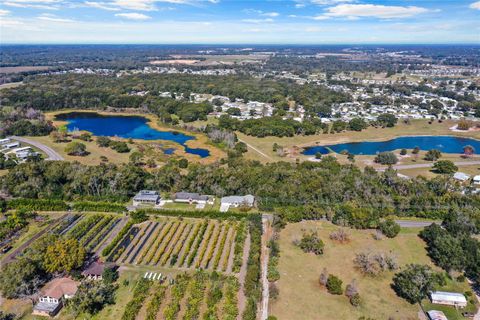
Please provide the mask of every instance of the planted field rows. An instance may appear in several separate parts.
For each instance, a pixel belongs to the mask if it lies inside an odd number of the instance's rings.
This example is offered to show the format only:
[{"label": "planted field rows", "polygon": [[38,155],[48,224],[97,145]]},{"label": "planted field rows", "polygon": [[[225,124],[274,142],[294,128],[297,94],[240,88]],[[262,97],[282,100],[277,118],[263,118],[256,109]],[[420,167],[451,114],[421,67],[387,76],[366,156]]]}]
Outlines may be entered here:
[{"label": "planted field rows", "polygon": [[174,284],[170,285],[165,283],[153,282],[144,279],[140,279],[136,284],[133,297],[125,307],[122,320],[146,319],[151,320],[159,319],[172,320],[222,319],[235,320],[239,312],[236,299],[239,288],[238,280],[233,276],[228,276],[217,274],[210,274],[203,271],[198,271],[193,274],[181,274],[176,277]]},{"label": "planted field rows", "polygon": [[101,245],[121,219],[112,215],[100,214],[96,214],[94,215],[85,215],[80,217],[76,217],[60,234],[63,234],[65,237],[77,239],[79,242],[87,251],[92,252]]},{"label": "planted field rows", "polygon": [[[244,238],[243,236],[237,237],[237,231],[243,231],[242,226],[243,222],[209,220],[203,219],[166,219],[161,221],[147,221],[133,226],[120,243],[122,246],[115,248],[110,260],[120,264],[170,267],[182,269],[195,268],[225,272],[232,272],[231,262],[241,260],[242,256],[234,257],[242,254],[241,250],[235,250],[236,245],[235,240]],[[96,221],[97,228],[101,228],[99,224],[109,225],[110,221]]]}]

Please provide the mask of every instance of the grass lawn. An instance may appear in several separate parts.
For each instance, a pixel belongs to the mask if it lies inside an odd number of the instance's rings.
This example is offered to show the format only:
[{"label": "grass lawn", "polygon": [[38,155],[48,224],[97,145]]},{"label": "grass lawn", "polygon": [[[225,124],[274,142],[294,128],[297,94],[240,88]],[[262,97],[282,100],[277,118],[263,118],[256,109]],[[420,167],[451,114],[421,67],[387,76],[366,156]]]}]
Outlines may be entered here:
[{"label": "grass lawn", "polygon": [[[352,241],[346,244],[340,244],[329,240],[329,233],[340,228],[328,222],[320,222],[306,221],[294,224],[289,224],[280,234],[280,242],[281,255],[278,268],[281,275],[278,285],[280,296],[278,300],[270,304],[270,314],[282,319],[294,320],[299,319],[357,319],[362,316],[371,317],[375,319],[417,319],[418,306],[410,304],[397,296],[390,286],[394,272],[387,272],[375,278],[364,276],[355,269],[353,261],[355,254],[366,250],[390,252],[396,255],[400,266],[410,263],[432,264],[426,253],[424,242],[417,236],[419,229],[405,229],[394,239],[373,240],[372,230],[349,230]],[[362,302],[361,306],[357,308],[351,306],[346,296],[331,295],[323,288],[319,287],[318,280],[323,268],[327,268],[328,272],[337,276],[343,281],[343,288],[356,278]],[[321,256],[303,253],[300,249],[292,244],[292,240],[300,238],[304,229],[317,229],[320,237],[325,242],[325,253]]]}]

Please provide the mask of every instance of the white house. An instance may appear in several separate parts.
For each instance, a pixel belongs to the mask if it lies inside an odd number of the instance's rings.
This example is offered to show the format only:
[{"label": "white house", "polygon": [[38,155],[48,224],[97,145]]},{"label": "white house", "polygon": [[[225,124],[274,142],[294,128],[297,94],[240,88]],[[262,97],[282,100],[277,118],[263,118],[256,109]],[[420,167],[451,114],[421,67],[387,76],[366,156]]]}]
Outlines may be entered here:
[{"label": "white house", "polygon": [[456,172],[453,177],[455,179],[462,182],[468,181],[470,179],[470,175],[466,174],[462,172]]},{"label": "white house", "polygon": [[157,191],[147,190],[141,190],[133,199],[133,206],[148,205],[156,205],[158,204],[160,200],[160,196]]},{"label": "white house", "polygon": [[11,139],[7,138],[3,139],[0,139],[0,145],[3,145],[11,142]]},{"label": "white house", "polygon": [[187,203],[195,203],[200,204],[198,203],[204,204],[209,203],[213,203],[212,198],[207,195],[201,195],[197,193],[181,192],[179,192],[174,194],[173,198],[174,202]]},{"label": "white house", "polygon": [[437,304],[448,305],[463,308],[467,306],[467,300],[463,294],[459,293],[447,292],[440,291],[430,292],[430,296],[432,303]]},{"label": "white house", "polygon": [[224,211],[227,211],[229,207],[237,207],[242,206],[253,207],[255,203],[255,197],[252,195],[247,195],[243,196],[232,196],[222,197],[221,200],[221,207],[223,207],[227,209]]},{"label": "white house", "polygon": [[33,315],[48,316],[54,316],[63,307],[63,303],[64,299],[69,299],[73,297],[76,293],[78,289],[78,282],[75,281],[69,278],[56,278],[49,282],[44,287],[41,291],[41,295],[38,302],[35,306],[33,310]]}]

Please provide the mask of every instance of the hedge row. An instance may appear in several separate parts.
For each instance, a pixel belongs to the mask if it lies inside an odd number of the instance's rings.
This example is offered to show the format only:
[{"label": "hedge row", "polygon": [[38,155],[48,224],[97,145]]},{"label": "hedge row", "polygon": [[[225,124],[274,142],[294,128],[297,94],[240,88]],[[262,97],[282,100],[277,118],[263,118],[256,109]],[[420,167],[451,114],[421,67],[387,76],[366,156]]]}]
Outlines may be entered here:
[{"label": "hedge row", "polygon": [[81,202],[74,202],[72,208],[76,211],[85,212],[83,211],[102,212],[125,212],[127,208],[123,205],[118,203],[100,202],[81,201]]},{"label": "hedge row", "polygon": [[179,216],[183,217],[198,218],[224,219],[231,218],[240,220],[246,217],[255,216],[261,216],[257,213],[249,213],[227,212],[223,212],[211,210],[198,210],[192,211],[182,210],[160,209],[140,209],[136,211],[147,213],[145,214],[152,214],[164,216],[173,216],[177,217]]},{"label": "hedge row", "polygon": [[47,199],[32,199],[21,198],[17,199],[7,200],[7,209],[18,209],[23,208],[28,210],[47,211],[65,211],[69,209],[69,207],[67,203],[61,200]]}]

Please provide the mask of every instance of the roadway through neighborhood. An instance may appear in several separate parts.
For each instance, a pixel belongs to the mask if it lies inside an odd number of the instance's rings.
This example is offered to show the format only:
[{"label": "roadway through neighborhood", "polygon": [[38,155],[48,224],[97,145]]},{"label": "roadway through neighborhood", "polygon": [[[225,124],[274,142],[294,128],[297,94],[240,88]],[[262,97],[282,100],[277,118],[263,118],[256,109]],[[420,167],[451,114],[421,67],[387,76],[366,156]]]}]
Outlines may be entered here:
[{"label": "roadway through neighborhood", "polygon": [[16,136],[12,136],[11,139],[31,145],[39,149],[44,152],[47,156],[48,157],[44,160],[59,161],[65,160],[64,159],[61,155],[51,148],[39,142],[25,138]]}]

